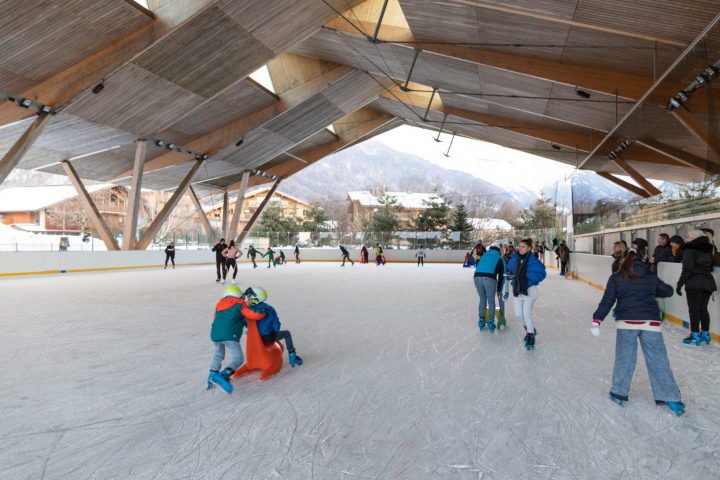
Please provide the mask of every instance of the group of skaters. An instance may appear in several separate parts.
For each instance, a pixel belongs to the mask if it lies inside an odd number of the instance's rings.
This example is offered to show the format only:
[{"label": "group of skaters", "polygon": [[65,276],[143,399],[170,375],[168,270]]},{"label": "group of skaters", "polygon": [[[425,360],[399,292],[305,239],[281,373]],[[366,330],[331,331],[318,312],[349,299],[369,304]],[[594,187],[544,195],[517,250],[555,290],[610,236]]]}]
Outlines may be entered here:
[{"label": "group of skaters", "polygon": [[[380,243],[376,243],[374,249],[376,266],[384,265],[387,263],[383,248]],[[350,257],[349,251],[341,244],[339,248],[341,252],[342,258],[341,266],[345,266],[346,261],[349,261],[353,267],[354,265],[354,261]],[[369,264],[369,250],[367,245],[363,244],[360,250],[360,263],[365,264]]]},{"label": "group of skaters", "polygon": [[[474,250],[479,257],[475,264],[474,283],[480,299],[478,310],[478,326],[481,331],[487,327],[491,333],[498,327],[505,324],[505,303],[512,290],[514,311],[516,316],[524,326],[526,333],[523,341],[526,349],[530,350],[534,349],[537,332],[532,317],[532,309],[539,295],[538,286],[546,277],[545,267],[535,253],[532,239],[528,238],[520,241],[516,249],[512,244],[504,245],[499,241],[492,242],[487,249],[479,242],[480,250],[477,245]],[[499,307],[496,315],[496,299]]]},{"label": "group of skaters", "polygon": [[[688,346],[710,345],[708,301],[717,288],[712,272],[715,265],[720,265],[720,254],[714,244],[714,232],[708,228],[689,232],[685,239],[661,234],[652,255],[648,255],[648,242],[641,238],[633,239],[629,248],[622,242],[616,242],[611,273],[602,298],[592,317],[591,334],[599,337],[601,323],[610,314],[616,322],[616,343],[614,367],[609,399],[621,406],[629,400],[630,386],[636,364],[638,342],[642,347],[656,404],[666,407],[678,417],[686,411],[680,392],[672,372],[662,334],[663,317],[656,298],[669,298],[675,293],[681,297],[685,291],[689,310],[691,333],[682,342]],[[538,285],[546,276],[545,268],[534,253],[532,239],[523,239],[514,252],[500,242],[494,242],[480,256],[475,267],[474,283],[480,297],[478,325],[481,331],[487,326],[491,332],[496,328],[494,311],[496,297],[499,304],[498,321],[504,323],[504,302],[512,291],[515,314],[527,331],[523,342],[528,350],[534,349],[537,332],[532,319],[532,307],[538,296]],[[681,262],[682,271],[675,288],[662,281],[655,273],[659,262]]]},{"label": "group of skaters", "polygon": [[[215,252],[216,260],[216,271],[217,275],[216,282],[225,284],[228,272],[233,269],[232,281],[235,282],[237,274],[237,260],[243,256],[242,250],[236,245],[234,240],[231,240],[229,244],[225,244],[225,239],[221,238],[217,244],[213,246],[212,251]],[[285,253],[281,249],[277,253],[269,246],[265,253],[261,253],[251,244],[248,248],[247,257],[252,263],[254,268],[259,267],[256,260],[258,255],[262,258],[267,257],[268,261],[267,269],[287,263]],[[296,245],[295,250],[295,255],[296,263],[300,263],[299,249]]]}]

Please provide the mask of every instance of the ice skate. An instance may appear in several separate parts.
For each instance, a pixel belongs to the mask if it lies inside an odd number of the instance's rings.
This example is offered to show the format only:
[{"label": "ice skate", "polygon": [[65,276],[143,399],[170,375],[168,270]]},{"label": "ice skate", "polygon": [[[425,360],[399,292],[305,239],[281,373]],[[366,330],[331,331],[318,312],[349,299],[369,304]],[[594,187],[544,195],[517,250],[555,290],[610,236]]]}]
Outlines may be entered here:
[{"label": "ice skate", "polygon": [[689,336],[683,339],[683,343],[687,345],[695,344],[697,346],[701,345],[702,339],[700,336],[697,332],[692,332]]},{"label": "ice skate", "polygon": [[624,407],[624,403],[626,400],[619,398],[616,396],[611,392],[609,395],[609,399],[617,404],[622,407],[623,405]]},{"label": "ice skate", "polygon": [[711,341],[711,337],[708,331],[702,331],[700,337],[700,343],[702,343],[703,341],[707,344],[705,345],[709,345]]},{"label": "ice skate", "polygon": [[679,402],[674,402],[656,401],[656,404],[660,406],[665,405],[674,415],[678,417],[685,413],[685,406],[683,402],[677,401]]},{"label": "ice skate", "polygon": [[213,383],[221,387],[225,391],[229,394],[233,392],[233,387],[227,379],[221,373],[217,372],[211,372],[208,378],[208,381]]},{"label": "ice skate", "polygon": [[297,365],[298,366],[302,366],[303,362],[302,358],[297,355],[295,351],[291,352],[289,352],[289,362],[292,368],[293,368]]},{"label": "ice skate", "polygon": [[479,319],[478,322],[478,326],[481,331],[485,328],[486,324],[485,320],[483,319]]},{"label": "ice skate", "polygon": [[493,320],[490,320],[488,323],[488,327],[490,332],[492,333],[494,332],[496,328],[495,323]]},{"label": "ice skate", "polygon": [[527,333],[524,339],[525,347],[528,350],[533,350],[535,345],[535,336],[534,332],[533,334]]},{"label": "ice skate", "polygon": [[498,315],[498,319],[497,326],[498,330],[502,327],[503,327],[507,328],[506,321],[505,317],[503,313],[499,313]]}]

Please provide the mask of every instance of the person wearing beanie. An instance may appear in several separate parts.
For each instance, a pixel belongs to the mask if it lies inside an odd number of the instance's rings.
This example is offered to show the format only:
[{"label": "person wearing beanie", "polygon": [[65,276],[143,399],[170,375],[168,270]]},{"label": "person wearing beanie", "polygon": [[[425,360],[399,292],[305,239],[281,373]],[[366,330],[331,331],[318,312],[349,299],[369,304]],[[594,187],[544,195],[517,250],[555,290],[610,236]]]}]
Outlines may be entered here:
[{"label": "person wearing beanie", "polygon": [[647,250],[649,243],[644,239],[639,237],[632,240],[631,247],[635,249],[638,255],[643,262],[647,264],[648,262],[648,255]]},{"label": "person wearing beanie", "polygon": [[701,230],[693,230],[688,233],[686,238],[687,242],[681,247],[682,257],[682,271],[676,287],[677,294],[682,297],[682,287],[685,287],[690,320],[691,331],[689,336],[682,341],[686,344],[699,346],[704,340],[707,345],[710,341],[709,329],[710,321],[708,305],[712,293],[718,289],[713,276],[713,247],[706,235]]},{"label": "person wearing beanie", "polygon": [[683,239],[680,235],[674,235],[670,237],[670,246],[672,252],[670,262],[679,263],[682,261],[682,252],[680,248],[684,245],[685,241]]}]

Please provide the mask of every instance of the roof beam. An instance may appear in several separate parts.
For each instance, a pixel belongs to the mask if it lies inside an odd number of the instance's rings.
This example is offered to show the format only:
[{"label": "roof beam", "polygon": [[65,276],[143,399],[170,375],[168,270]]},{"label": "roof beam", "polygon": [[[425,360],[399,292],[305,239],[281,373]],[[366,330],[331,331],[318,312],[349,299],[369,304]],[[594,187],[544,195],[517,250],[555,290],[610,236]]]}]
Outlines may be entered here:
[{"label": "roof beam", "polygon": [[[635,100],[639,99],[653,83],[652,78],[648,77],[605,70],[532,57],[507,53],[501,51],[446,44],[417,42],[410,30],[402,27],[383,26],[380,31],[380,41],[397,45],[408,49],[409,59],[414,53],[414,48],[420,48],[426,54],[440,55],[454,58],[472,63],[571,86],[579,86],[586,89],[613,96],[617,94],[620,98]],[[343,35],[358,36],[357,30],[346,21],[338,17],[326,23],[325,27],[340,31]],[[375,26],[372,22],[353,19],[353,23],[371,32]]]},{"label": "roof beam", "polygon": [[136,142],[136,148],[133,171],[131,190],[127,207],[123,235],[123,241],[122,250],[131,250],[135,243],[136,239],[138,215],[141,202],[141,197],[143,166],[146,158],[147,140],[139,138]]},{"label": "roof beam", "polygon": [[[187,147],[195,151],[200,151],[212,156],[222,148],[232,144],[245,135],[281,114],[300,104],[311,96],[335,81],[353,71],[353,67],[345,66],[334,66],[336,67],[280,95],[279,101],[269,106],[256,111],[245,117],[235,120],[212,132],[196,139],[186,144]],[[146,163],[145,171],[149,172],[184,163],[190,160],[187,155],[177,152],[168,152]],[[131,171],[126,171],[115,177],[115,181],[131,176]]]},{"label": "roof beam", "polygon": [[40,113],[36,119],[26,130],[23,134],[0,160],[0,184],[5,180],[10,173],[17,165],[39,136],[50,121],[51,115],[49,114]]},{"label": "roof beam", "polygon": [[597,174],[602,177],[629,191],[645,198],[649,198],[651,195],[643,189],[637,186],[618,178],[612,174],[608,172],[596,171]]},{"label": "roof beam", "polygon": [[476,0],[451,0],[455,3],[477,8],[496,11],[531,18],[535,20],[541,20],[590,30],[603,32],[657,43],[681,47],[685,47],[687,43],[658,36],[641,34],[641,33],[582,22],[570,19],[565,19],[528,10],[516,6],[508,7]]},{"label": "roof beam", "polygon": [[636,143],[674,160],[688,167],[702,171],[708,175],[713,175],[720,174],[720,165],[672,146],[650,138],[636,139]]},{"label": "roof beam", "polygon": [[[22,92],[11,92],[25,98],[29,98],[43,104],[52,106],[56,110],[84,91],[99,83],[102,79],[124,64],[130,61],[158,40],[175,29],[181,28],[184,23],[216,1],[214,0],[198,0],[191,2],[169,2],[152,12],[155,21],[148,23],[136,31],[90,55],[68,68]],[[30,116],[28,109],[13,109],[11,104],[0,105],[0,125],[10,123]]]},{"label": "roof beam", "polygon": [[240,186],[238,190],[232,218],[228,232],[227,238],[235,238],[237,234],[238,225],[244,202],[244,198],[247,191],[248,183],[250,175],[250,172],[247,171],[242,174],[242,178],[240,182]]},{"label": "roof beam", "polygon": [[619,156],[618,156],[612,160],[636,182],[651,196],[657,195],[661,193],[661,191],[651,183],[643,176],[623,159]]},{"label": "roof beam", "polygon": [[696,139],[707,146],[710,151],[714,154],[714,158],[710,159],[716,163],[720,163],[719,157],[720,153],[720,147],[716,139],[712,138],[708,128],[703,124],[688,110],[684,108],[679,108],[672,111],[671,113],[677,122],[681,125]]},{"label": "roof beam", "polygon": [[[383,112],[378,112],[370,108],[365,107],[348,115],[336,123],[336,125],[346,124],[349,128],[338,128],[338,140],[309,150],[298,154],[302,161],[297,161],[294,157],[264,170],[271,175],[276,175],[282,179],[287,178],[314,163],[342,149],[350,144],[371,136],[372,132],[382,127],[395,118]],[[263,177],[254,176],[249,180],[250,187],[263,183]],[[240,181],[227,186],[228,190],[240,188]]]},{"label": "roof beam", "polygon": [[64,160],[62,164],[68,178],[75,188],[82,203],[96,228],[101,239],[105,244],[108,251],[116,251],[120,249],[107,224],[83,184],[77,173],[69,160]]}]

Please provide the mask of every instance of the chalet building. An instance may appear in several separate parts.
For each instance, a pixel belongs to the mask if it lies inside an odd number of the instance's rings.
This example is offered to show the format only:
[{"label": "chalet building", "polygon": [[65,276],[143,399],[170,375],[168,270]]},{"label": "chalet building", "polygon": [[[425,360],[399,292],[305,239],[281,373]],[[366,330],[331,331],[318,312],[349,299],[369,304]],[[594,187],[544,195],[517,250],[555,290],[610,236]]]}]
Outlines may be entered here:
[{"label": "chalet building", "polygon": [[445,202],[442,198],[434,193],[389,192],[384,190],[378,190],[374,191],[349,191],[347,199],[349,203],[348,210],[351,217],[351,222],[359,227],[364,218],[368,218],[376,211],[385,205],[381,202],[386,198],[395,200],[396,212],[402,224],[407,225],[412,224],[419,215],[430,208],[430,203]]}]

